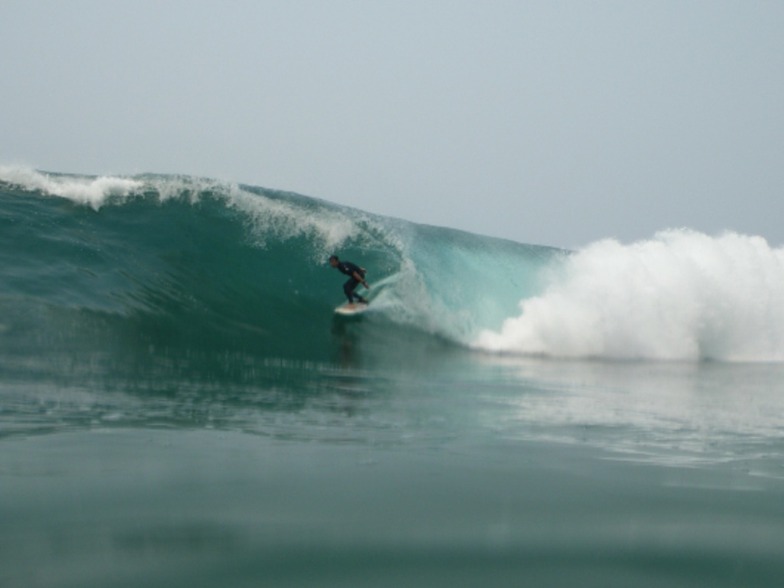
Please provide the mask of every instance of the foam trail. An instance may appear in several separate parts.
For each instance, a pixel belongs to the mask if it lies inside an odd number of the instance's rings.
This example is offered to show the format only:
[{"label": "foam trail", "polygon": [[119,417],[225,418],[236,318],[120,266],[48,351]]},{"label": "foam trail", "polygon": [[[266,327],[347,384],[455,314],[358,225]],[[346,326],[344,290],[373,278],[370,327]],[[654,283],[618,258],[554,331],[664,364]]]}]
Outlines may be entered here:
[{"label": "foam trail", "polygon": [[505,320],[499,331],[484,330],[474,342],[476,347],[491,351],[573,357],[641,358],[688,360],[711,359],[742,361],[784,361],[784,248],[774,249],[762,238],[729,233],[715,238],[689,230],[670,230],[659,233],[651,240],[625,245],[611,239],[597,242],[570,256],[554,270],[544,294],[520,301],[522,315]]}]

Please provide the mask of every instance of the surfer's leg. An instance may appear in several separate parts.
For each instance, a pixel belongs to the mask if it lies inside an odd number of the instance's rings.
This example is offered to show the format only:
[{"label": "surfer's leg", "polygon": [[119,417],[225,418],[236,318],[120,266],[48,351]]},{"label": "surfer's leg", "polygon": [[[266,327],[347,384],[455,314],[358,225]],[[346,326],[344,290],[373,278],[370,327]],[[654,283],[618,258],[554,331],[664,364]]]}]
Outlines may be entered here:
[{"label": "surfer's leg", "polygon": [[353,278],[352,278],[345,282],[343,287],[345,295],[348,299],[349,303],[354,303],[354,296],[353,291],[359,283]]}]

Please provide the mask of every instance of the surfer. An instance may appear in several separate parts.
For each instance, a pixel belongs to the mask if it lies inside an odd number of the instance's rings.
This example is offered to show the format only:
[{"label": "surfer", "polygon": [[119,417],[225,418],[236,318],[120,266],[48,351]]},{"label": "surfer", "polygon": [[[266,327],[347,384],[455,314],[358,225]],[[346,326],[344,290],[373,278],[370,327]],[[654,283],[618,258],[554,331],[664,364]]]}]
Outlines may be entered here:
[{"label": "surfer", "polygon": [[366,288],[371,288],[365,280],[366,270],[348,261],[341,261],[336,254],[329,257],[329,263],[333,268],[337,268],[340,272],[351,277],[345,283],[343,287],[344,292],[350,304],[353,304],[355,299],[359,302],[367,304],[368,300],[353,292],[360,283]]}]

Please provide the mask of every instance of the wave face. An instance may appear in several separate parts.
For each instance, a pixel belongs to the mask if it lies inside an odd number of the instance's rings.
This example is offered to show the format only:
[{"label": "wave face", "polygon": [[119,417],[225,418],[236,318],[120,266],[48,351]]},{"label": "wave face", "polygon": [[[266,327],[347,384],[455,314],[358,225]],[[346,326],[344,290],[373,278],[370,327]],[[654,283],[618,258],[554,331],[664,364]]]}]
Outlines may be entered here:
[{"label": "wave face", "polygon": [[0,256],[1,345],[6,355],[44,356],[49,353],[98,349],[116,357],[144,355],[163,349],[238,350],[271,357],[321,360],[334,357],[337,327],[331,310],[343,301],[342,285],[346,278],[328,266],[327,257],[333,253],[368,268],[373,304],[357,328],[390,335],[386,347],[401,347],[414,335],[468,346],[484,329],[500,327],[504,319],[514,313],[521,296],[537,293],[539,273],[560,251],[390,219],[294,194],[181,176],[91,177],[45,173],[19,168],[0,168]]},{"label": "wave face", "polygon": [[[5,356],[43,357],[56,352],[98,349],[116,358],[154,354],[170,348],[200,351],[237,350],[267,357],[330,360],[344,352],[346,329],[361,335],[361,345],[375,344],[382,355],[405,349],[413,339],[445,342],[491,352],[569,357],[632,358],[677,360],[784,361],[784,250],[773,248],[761,238],[733,234],[711,237],[688,230],[664,231],[650,240],[626,245],[607,239],[572,253],[382,217],[295,194],[183,176],[88,177],[0,167],[0,256],[0,340]],[[333,253],[368,268],[373,304],[361,321],[343,325],[333,317],[332,309],[341,302],[344,277],[327,265],[328,255]]]}]

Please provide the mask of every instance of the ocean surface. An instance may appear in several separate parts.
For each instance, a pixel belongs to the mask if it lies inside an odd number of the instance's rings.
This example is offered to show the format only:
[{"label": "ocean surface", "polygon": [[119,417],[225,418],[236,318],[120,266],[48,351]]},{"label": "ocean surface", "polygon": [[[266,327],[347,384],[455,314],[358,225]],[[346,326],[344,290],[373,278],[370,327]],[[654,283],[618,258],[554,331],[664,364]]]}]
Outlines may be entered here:
[{"label": "ocean surface", "polygon": [[[0,584],[6,588],[265,586],[722,587],[780,586],[784,575],[784,250],[756,236],[668,230],[631,245],[607,239],[574,252],[502,240],[384,217],[291,193],[185,176],[89,177],[2,166],[0,182]],[[371,308],[359,318],[336,317],[345,278],[327,265],[332,252],[369,269]]]}]

